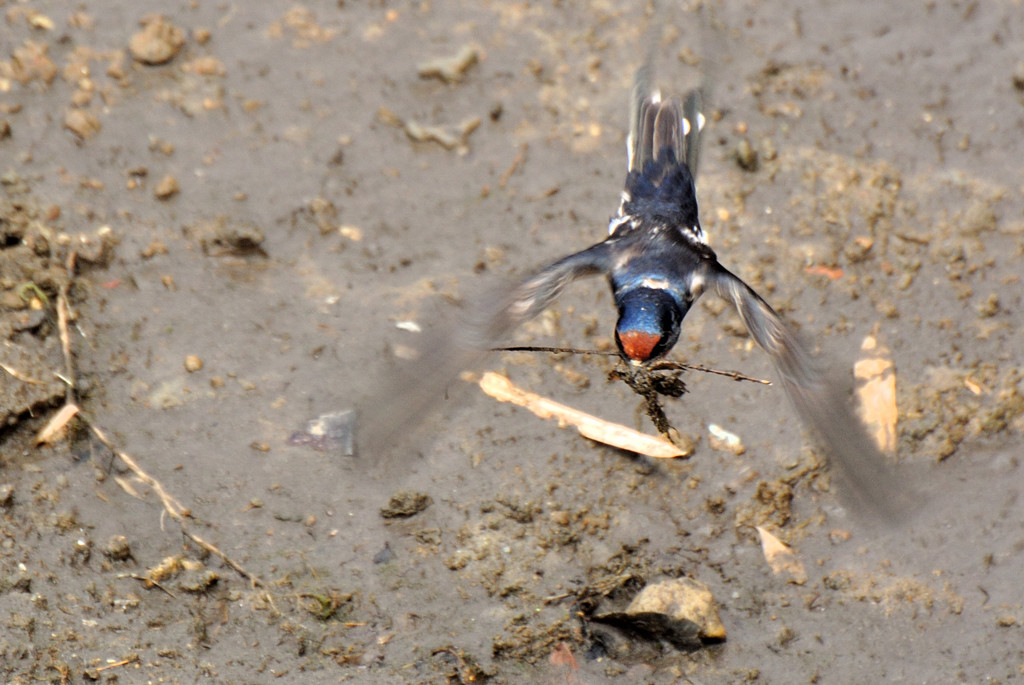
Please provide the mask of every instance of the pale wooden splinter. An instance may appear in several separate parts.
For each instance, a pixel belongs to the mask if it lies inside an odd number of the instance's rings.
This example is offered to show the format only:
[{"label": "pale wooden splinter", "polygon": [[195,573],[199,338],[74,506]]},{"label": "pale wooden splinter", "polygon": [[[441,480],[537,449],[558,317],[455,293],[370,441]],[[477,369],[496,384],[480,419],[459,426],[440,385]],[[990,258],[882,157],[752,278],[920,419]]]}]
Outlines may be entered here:
[{"label": "pale wooden splinter", "polygon": [[486,372],[478,382],[484,392],[499,401],[512,403],[527,409],[539,417],[557,419],[560,427],[568,425],[574,426],[583,437],[614,447],[654,458],[673,458],[689,456],[693,450],[685,451],[664,439],[642,433],[616,423],[612,423],[517,387],[509,379],[492,372]]},{"label": "pale wooden splinter", "polygon": [[880,450],[884,453],[891,455],[896,453],[898,435],[897,430],[898,411],[896,392],[896,372],[891,353],[888,347],[879,342],[877,334],[866,336],[861,346],[862,356],[855,364],[854,373],[857,383],[857,394],[860,415]]}]

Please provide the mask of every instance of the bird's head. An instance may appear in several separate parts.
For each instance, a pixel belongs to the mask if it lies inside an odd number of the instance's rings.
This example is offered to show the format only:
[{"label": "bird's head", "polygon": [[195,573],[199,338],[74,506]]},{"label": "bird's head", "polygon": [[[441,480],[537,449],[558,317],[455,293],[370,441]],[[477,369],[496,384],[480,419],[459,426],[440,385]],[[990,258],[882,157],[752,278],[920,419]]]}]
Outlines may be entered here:
[{"label": "bird's head", "polygon": [[647,287],[636,287],[620,294],[616,297],[619,316],[615,332],[616,343],[623,357],[633,363],[646,363],[659,358],[668,353],[678,340],[682,321],[689,307],[683,303],[667,290]]}]

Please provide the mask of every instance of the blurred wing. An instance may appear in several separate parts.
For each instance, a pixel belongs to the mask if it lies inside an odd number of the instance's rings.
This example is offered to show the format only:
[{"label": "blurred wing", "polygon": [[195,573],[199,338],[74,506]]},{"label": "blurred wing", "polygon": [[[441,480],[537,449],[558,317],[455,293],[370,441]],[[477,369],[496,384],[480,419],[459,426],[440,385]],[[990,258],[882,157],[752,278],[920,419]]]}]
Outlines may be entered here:
[{"label": "blurred wing", "polygon": [[734,305],[752,338],[767,353],[780,376],[781,383],[805,425],[819,437],[827,451],[830,466],[844,486],[843,495],[851,499],[854,506],[893,521],[901,518],[912,504],[910,492],[899,483],[893,470],[868,434],[849,403],[848,384],[825,372],[820,360],[814,357],[795,334],[784,324],[778,315],[754,290],[733,274],[716,263],[707,276],[707,286]]},{"label": "blurred wing", "polygon": [[496,343],[501,341],[518,326],[535,317],[548,308],[568,284],[583,277],[609,273],[612,265],[612,253],[618,240],[608,239],[587,249],[564,258],[540,270],[537,274],[522,281],[508,292],[496,292],[476,302],[462,331],[463,343],[486,351]]},{"label": "blurred wing", "polygon": [[380,384],[367,401],[361,404],[357,421],[357,438],[360,452],[377,455],[410,431],[445,398],[448,384],[462,371],[475,367],[494,345],[501,342],[520,325],[538,315],[552,303],[566,286],[577,279],[608,272],[614,240],[609,240],[553,263],[510,289],[497,291],[472,302],[466,314],[424,335],[416,350],[416,360],[404,364],[391,379]]}]

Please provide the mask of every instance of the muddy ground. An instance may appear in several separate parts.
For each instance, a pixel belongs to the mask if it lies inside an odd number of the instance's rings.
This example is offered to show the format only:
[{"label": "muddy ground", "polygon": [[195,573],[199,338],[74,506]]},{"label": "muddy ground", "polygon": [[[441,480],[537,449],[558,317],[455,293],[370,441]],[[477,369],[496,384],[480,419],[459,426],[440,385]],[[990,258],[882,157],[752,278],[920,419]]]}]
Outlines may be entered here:
[{"label": "muddy ground", "polygon": [[[612,3],[105,3],[85,2],[0,2],[0,353],[4,427],[0,454],[0,674],[5,682],[694,682],[1010,682],[1024,676],[1022,427],[1020,264],[1023,248],[1024,13],[1018,2],[725,2],[708,37],[690,8],[673,8],[660,18]],[[670,420],[697,444],[689,460],[653,463],[606,449],[465,386],[427,420],[386,455],[347,457],[288,442],[308,418],[352,406],[375,390],[417,335],[404,321],[423,326],[488,287],[599,240],[619,200],[629,84],[653,20],[668,23],[659,51],[662,83],[681,90],[711,73],[716,106],[698,182],[705,227],[723,263],[757,287],[808,337],[851,370],[862,339],[873,331],[893,351],[900,413],[898,455],[922,496],[918,516],[902,527],[867,528],[847,512],[779,389],[690,372],[687,395],[668,404]],[[596,603],[621,604],[644,583],[685,576],[705,582],[715,595],[728,640],[692,651],[621,635],[591,620]],[[639,400],[623,385],[604,381],[611,362],[591,357],[507,353],[489,363],[528,389],[633,426]],[[244,574],[185,537],[157,495],[76,420],[67,436],[36,447],[35,434],[67,399],[57,304],[69,301],[78,398],[86,417],[190,512],[186,530],[220,549]],[[729,313],[709,298],[689,314],[677,358],[766,378],[772,370]],[[608,347],[615,314],[603,282],[581,283],[513,342]],[[792,546],[809,575],[803,586],[771,573],[752,526],[765,524]],[[417,66],[470,45],[479,57],[447,81],[418,75]],[[711,422],[741,437],[744,454],[712,449]],[[414,141],[401,126],[441,126],[454,139]],[[409,516],[383,517],[393,493],[428,495],[404,500]],[[167,17],[134,42],[148,13]]]}]

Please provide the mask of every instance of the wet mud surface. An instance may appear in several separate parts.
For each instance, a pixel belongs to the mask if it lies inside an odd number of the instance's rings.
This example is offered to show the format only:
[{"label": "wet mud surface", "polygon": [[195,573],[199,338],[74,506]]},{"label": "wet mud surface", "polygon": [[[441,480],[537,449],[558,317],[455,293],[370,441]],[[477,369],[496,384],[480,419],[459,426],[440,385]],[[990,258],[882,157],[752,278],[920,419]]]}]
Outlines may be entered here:
[{"label": "wet mud surface", "polygon": [[[724,3],[709,41],[692,10],[677,7],[663,19],[613,4],[97,3],[0,3],[0,503],[0,676],[6,682],[646,682],[1012,682],[1024,672],[1020,570],[1024,555],[1021,255],[1024,251],[1024,182],[1018,157],[1024,126],[1024,15],[1014,3]],[[311,418],[348,409],[378,389],[420,335],[483,291],[601,239],[622,187],[629,86],[652,21],[666,21],[659,80],[680,92],[711,72],[715,104],[698,183],[704,226],[718,255],[849,373],[869,333],[892,350],[899,412],[896,454],[918,496],[917,515],[903,526],[868,526],[849,512],[779,388],[688,371],[684,396],[665,402],[669,421],[696,446],[690,459],[652,462],[602,447],[456,381],[417,429],[395,424],[396,447],[371,457],[292,438]],[[533,391],[610,420],[653,432],[625,384],[606,380],[613,362],[603,357],[504,352],[486,364]],[[769,379],[772,371],[730,310],[708,297],[688,315],[676,359]],[[610,349],[614,311],[606,285],[581,282],[509,343]],[[682,579],[711,591],[725,640],[683,621],[622,624],[640,590]],[[807,575],[775,574],[762,549],[759,528],[788,544]],[[36,434],[70,397],[84,409],[63,433],[37,446]],[[74,394],[60,337],[60,302],[68,303]],[[112,455],[91,425],[145,474]]]}]

